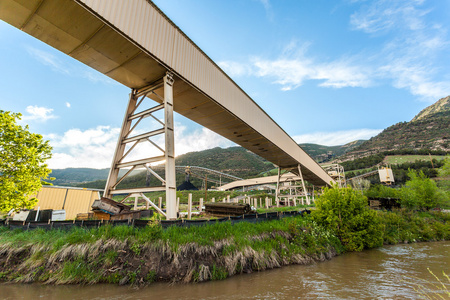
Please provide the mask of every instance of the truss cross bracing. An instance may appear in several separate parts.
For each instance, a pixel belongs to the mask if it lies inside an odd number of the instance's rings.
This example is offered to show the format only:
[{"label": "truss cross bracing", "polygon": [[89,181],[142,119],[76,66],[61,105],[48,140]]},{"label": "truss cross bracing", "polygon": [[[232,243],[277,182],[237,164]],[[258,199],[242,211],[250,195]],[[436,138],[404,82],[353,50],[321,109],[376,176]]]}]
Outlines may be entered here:
[{"label": "truss cross bracing", "polygon": [[[131,93],[127,109],[122,126],[114,157],[106,185],[105,190],[105,197],[111,197],[116,194],[127,194],[127,197],[137,193],[149,202],[154,207],[156,206],[146,197],[141,193],[156,191],[166,191],[167,218],[172,219],[176,218],[176,193],[175,170],[174,145],[173,110],[173,96],[172,87],[174,83],[172,74],[168,73],[162,79],[153,84],[139,90],[133,89]],[[119,189],[118,186],[132,171],[140,168],[145,169],[159,179],[162,185],[153,187],[145,187],[126,189]],[[127,161],[127,157],[131,156],[136,147],[140,143],[148,143],[159,150],[160,154],[139,159]],[[136,128],[143,119],[149,117],[153,118],[160,126],[160,128],[138,134],[134,134]],[[160,162],[165,160],[165,178],[163,178],[153,171],[150,164]],[[152,94],[161,100],[162,104],[149,107],[144,106],[151,100],[147,98],[149,94]],[[163,149],[150,138],[154,137],[164,135],[165,144]],[[164,111],[164,121],[162,121],[153,114],[159,111]],[[120,169],[128,168],[128,170],[123,177],[118,178]],[[158,95],[155,90],[161,88],[163,86],[164,96]],[[141,111],[137,112],[139,108]]]},{"label": "truss cross bracing", "polygon": [[[310,200],[305,185],[302,173],[301,167],[299,164],[297,168],[294,168],[282,168],[278,167],[278,175],[276,187],[276,193],[275,198],[277,207],[278,207],[282,198],[284,198],[288,200],[300,198],[303,205],[306,199],[306,204],[310,205]],[[294,171],[294,169],[299,173],[299,180],[295,180],[292,178],[282,176],[289,173],[289,171]],[[289,188],[289,194],[280,192]],[[282,171],[287,171],[283,175]]]},{"label": "truss cross bracing", "polygon": [[[145,132],[133,137],[129,137],[128,117],[136,104],[136,97],[146,86],[163,78],[168,70],[174,77],[177,83],[173,86],[166,82],[155,92],[164,93],[164,102],[150,92],[147,96],[159,103],[164,103],[165,113],[171,115],[172,109],[189,119],[240,145],[282,168],[292,168],[301,165],[302,178],[314,185],[322,186],[334,183],[333,179],[260,107],[184,33],[151,1],[145,0],[121,1],[116,0],[0,0],[0,19],[31,35],[133,90],[130,100],[130,105],[114,158],[113,166],[107,186],[107,196],[117,192],[118,178],[117,169],[145,167],[150,163],[166,159],[165,187],[168,199],[172,198],[175,193],[173,149],[173,130],[171,120],[165,120],[164,130]],[[159,157],[150,157],[137,161],[123,161],[125,146],[159,134],[164,134],[166,141],[164,154]],[[174,204],[169,200],[168,217],[173,218]],[[147,188],[129,192],[143,192],[151,190]],[[141,115],[133,114],[133,118],[139,120]],[[173,94],[175,99],[170,99]]]},{"label": "truss cross bracing", "polygon": [[[208,182],[212,182],[216,184],[220,187],[224,184],[228,183],[231,180],[235,181],[238,180],[243,180],[243,179],[233,175],[218,171],[203,167],[195,166],[175,166],[176,171],[180,173],[184,173],[189,172],[189,174],[197,178],[201,179],[205,179],[206,175]],[[160,165],[152,167],[152,171],[159,171],[164,169],[166,167]],[[155,176],[154,172],[147,172],[151,174]]]},{"label": "truss cross bracing", "polygon": [[344,168],[342,165],[336,164],[330,164],[332,165],[325,166],[324,169],[333,180],[337,183],[339,187],[347,187],[345,175]]}]

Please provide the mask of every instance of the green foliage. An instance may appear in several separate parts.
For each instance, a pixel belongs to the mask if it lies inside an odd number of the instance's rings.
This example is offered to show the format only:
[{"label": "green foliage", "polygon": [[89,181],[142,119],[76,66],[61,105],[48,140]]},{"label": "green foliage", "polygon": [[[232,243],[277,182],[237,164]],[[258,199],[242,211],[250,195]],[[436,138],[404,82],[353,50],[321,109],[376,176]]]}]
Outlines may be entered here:
[{"label": "green foliage", "polygon": [[433,241],[446,240],[450,239],[450,214],[436,211],[424,212],[416,212],[405,209],[389,211],[377,211],[385,227],[384,234],[384,244],[396,244],[406,242]]},{"label": "green foliage", "polygon": [[105,266],[109,266],[114,264],[117,258],[118,254],[118,252],[113,250],[109,250],[104,254],[103,259],[103,261],[105,265]]},{"label": "green foliage", "polygon": [[228,273],[226,269],[227,268],[222,267],[218,267],[214,264],[212,267],[211,272],[211,279],[214,280],[222,280],[227,278],[228,277]]},{"label": "green foliage", "polygon": [[366,248],[371,248],[381,246],[383,242],[382,232],[383,228],[382,224],[375,211],[370,210],[367,204],[367,198],[359,192],[349,188],[342,188],[334,187],[332,188],[325,188],[324,192],[316,202],[316,209],[312,213],[312,217],[314,221],[328,229],[332,230],[339,238],[347,251],[361,251]]},{"label": "green foliage", "polygon": [[133,243],[130,246],[130,248],[133,252],[135,255],[140,255],[141,251],[141,247],[139,243]]},{"label": "green foliage", "polygon": [[[267,209],[265,208],[258,208],[257,211],[258,213],[277,212],[284,212],[296,210],[298,211],[307,209],[313,207],[315,207],[315,204],[311,204],[307,205],[298,204],[297,206],[287,206],[281,207],[283,206],[277,207],[272,207]],[[263,204],[264,206],[264,201]]]},{"label": "green foliage", "polygon": [[422,171],[409,170],[408,175],[410,179],[401,190],[401,202],[402,206],[410,209],[429,210],[439,206],[446,202],[446,195],[441,191],[439,189],[434,181],[426,177]]},{"label": "green foliage", "polygon": [[370,189],[364,192],[364,195],[369,198],[399,198],[400,194],[399,190],[380,184],[376,184],[371,186]]},{"label": "green foliage", "polygon": [[0,211],[6,212],[12,209],[29,208],[33,208],[38,199],[31,196],[42,188],[42,179],[46,179],[50,171],[44,162],[51,157],[51,148],[47,141],[44,141],[41,135],[29,132],[28,126],[23,127],[16,124],[16,119],[20,120],[20,114],[13,113],[0,110]]},{"label": "green foliage", "polygon": [[341,165],[344,167],[345,171],[356,170],[372,167],[382,162],[385,157],[385,155],[381,153],[376,155],[368,156],[363,158],[359,158],[354,160],[342,162]]},{"label": "green foliage", "polygon": [[156,279],[156,272],[153,270],[149,270],[149,271],[145,277],[145,282],[150,283],[154,282]]},{"label": "green foliage", "polygon": [[74,261],[66,261],[63,266],[58,275],[58,281],[61,283],[69,283],[73,282],[80,283],[94,283],[98,281],[101,276],[97,269],[98,269],[96,265],[89,262],[81,258],[79,258]]},{"label": "green foliage", "polygon": [[[208,266],[211,280],[219,280],[250,269],[259,270],[269,268],[270,261],[275,257],[284,263],[299,263],[298,257],[319,257],[327,253],[341,253],[345,250],[353,251],[360,243],[367,243],[361,247],[372,247],[379,246],[379,242],[369,243],[367,241],[373,240],[372,231],[362,220],[353,221],[350,213],[370,219],[376,214],[379,222],[377,235],[387,243],[445,240],[450,239],[450,214],[436,211],[418,212],[404,209],[393,211],[371,211],[369,216],[360,213],[365,207],[360,200],[365,198],[360,194],[350,189],[334,189],[326,192],[327,202],[334,197],[342,198],[329,215],[335,215],[341,208],[349,208],[340,215],[349,224],[353,224],[350,240],[344,240],[345,246],[334,232],[315,222],[316,216],[293,217],[253,224],[242,222],[233,225],[228,222],[189,228],[171,227],[162,231],[161,226],[153,224],[141,229],[123,226],[87,229],[81,228],[74,228],[68,231],[35,229],[31,231],[11,230],[0,226],[0,243],[5,250],[15,254],[10,261],[23,261],[22,265],[10,264],[5,265],[0,273],[0,281],[19,281],[28,278],[37,281],[47,281],[59,284],[74,283],[85,283],[90,284],[104,282],[125,284],[150,283],[162,277],[160,271],[146,264],[149,252],[143,249],[152,249],[170,261],[170,250],[177,254],[190,253],[186,259],[192,256],[199,257],[200,261],[192,267],[194,281],[207,280]],[[246,262],[239,261],[231,270],[223,261],[227,257],[247,257]],[[204,246],[213,246],[217,251],[212,259],[207,257],[202,261],[203,255],[208,256]],[[51,264],[44,263],[65,252],[63,260],[56,260]],[[67,247],[74,244],[80,245],[76,247]],[[345,202],[350,199],[351,204]]]},{"label": "green foliage", "polygon": [[439,173],[438,171],[439,176],[443,177],[450,176],[450,156],[446,156],[443,166],[439,169]]}]

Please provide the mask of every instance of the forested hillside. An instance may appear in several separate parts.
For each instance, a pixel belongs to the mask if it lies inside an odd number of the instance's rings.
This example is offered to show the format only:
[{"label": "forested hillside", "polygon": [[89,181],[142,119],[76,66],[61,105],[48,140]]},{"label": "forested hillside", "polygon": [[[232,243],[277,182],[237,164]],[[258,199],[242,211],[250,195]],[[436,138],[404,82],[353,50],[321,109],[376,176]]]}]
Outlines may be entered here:
[{"label": "forested hillside", "polygon": [[244,178],[254,176],[260,173],[271,169],[274,167],[271,163],[242,147],[232,147],[224,149],[217,147],[215,148],[196,152],[192,152],[181,155],[176,158],[176,166],[199,166],[230,174],[239,177]]},{"label": "forested hillside", "polygon": [[[274,168],[273,164],[258,156],[242,147],[232,147],[224,149],[219,147],[196,152],[192,152],[181,155],[176,158],[176,166],[199,166],[230,174],[238,177],[245,178],[259,176],[263,173]],[[69,168],[67,169],[57,169],[53,170],[51,176],[56,178],[52,183],[55,185],[73,185],[94,188],[103,188],[110,169]],[[359,140],[342,146],[326,146],[315,144],[299,144],[314,160],[321,162],[340,155],[350,150],[364,142],[365,141]],[[145,182],[145,172],[135,172],[134,176],[124,182],[136,186]],[[177,181],[183,180],[184,175],[180,174]],[[198,180],[193,179],[193,182],[199,184]],[[331,156],[327,155],[331,150]]]},{"label": "forested hillside", "polygon": [[385,129],[379,134],[357,147],[346,155],[346,157],[358,157],[390,150],[408,149],[417,150],[423,149],[432,150],[439,150],[449,152],[450,148],[450,96],[439,100],[434,104],[428,107],[423,110],[409,122],[400,122]]}]

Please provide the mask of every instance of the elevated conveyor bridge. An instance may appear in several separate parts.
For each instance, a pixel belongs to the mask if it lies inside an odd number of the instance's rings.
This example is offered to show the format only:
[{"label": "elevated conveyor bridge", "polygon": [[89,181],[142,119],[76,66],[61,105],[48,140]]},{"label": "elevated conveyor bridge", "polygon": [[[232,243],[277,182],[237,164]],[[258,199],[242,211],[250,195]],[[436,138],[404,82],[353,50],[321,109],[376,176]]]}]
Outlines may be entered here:
[{"label": "elevated conveyor bridge", "polygon": [[[132,90],[105,191],[105,196],[123,193],[137,193],[145,197],[143,192],[166,189],[167,219],[176,218],[173,110],[259,155],[281,168],[288,168],[314,185],[321,186],[331,184],[332,178],[307,154],[234,82],[165,15],[149,0],[0,0],[0,19],[33,36],[128,87]],[[149,164],[166,160],[166,171],[160,187],[120,190],[118,185],[124,177],[118,178],[119,169],[148,168]],[[162,154],[131,160],[133,150],[139,143],[148,143],[156,147]],[[160,123],[160,128],[137,134],[134,129],[144,118],[152,118]],[[163,146],[156,144],[152,139],[157,136],[164,136],[166,142]],[[165,113],[163,122],[153,114],[159,111]]]}]

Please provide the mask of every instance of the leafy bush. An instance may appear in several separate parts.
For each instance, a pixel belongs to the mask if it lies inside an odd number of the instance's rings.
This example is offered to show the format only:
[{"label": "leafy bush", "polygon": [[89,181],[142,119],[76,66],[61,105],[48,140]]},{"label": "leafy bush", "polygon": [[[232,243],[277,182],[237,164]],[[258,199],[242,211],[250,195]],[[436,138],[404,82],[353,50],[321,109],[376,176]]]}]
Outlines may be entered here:
[{"label": "leafy bush", "polygon": [[378,185],[372,185],[369,190],[365,191],[364,194],[367,197],[372,198],[398,198],[400,195],[399,190],[380,184],[376,184]]},{"label": "leafy bush", "polygon": [[371,248],[383,245],[383,226],[375,211],[370,210],[367,204],[367,198],[361,193],[350,188],[337,188],[336,186],[332,188],[326,188],[324,192],[316,202],[316,209],[312,213],[312,217],[314,221],[328,229],[334,231],[341,241],[347,251],[361,251],[366,248]]},{"label": "leafy bush", "polygon": [[450,237],[450,215],[446,213],[436,211],[424,212],[416,212],[405,209],[399,209],[401,210],[385,211],[379,211],[377,212],[382,220],[385,227],[384,236],[384,244],[394,244],[406,242],[431,241],[448,240]]},{"label": "leafy bush", "polygon": [[446,202],[447,196],[441,191],[439,189],[434,181],[426,177],[422,171],[409,170],[408,175],[410,179],[401,190],[401,202],[402,206],[410,209],[427,210],[438,207],[439,206]]},{"label": "leafy bush", "polygon": [[443,177],[448,176],[450,176],[450,156],[448,156],[444,159],[444,163],[443,165],[439,170],[438,174]]}]

